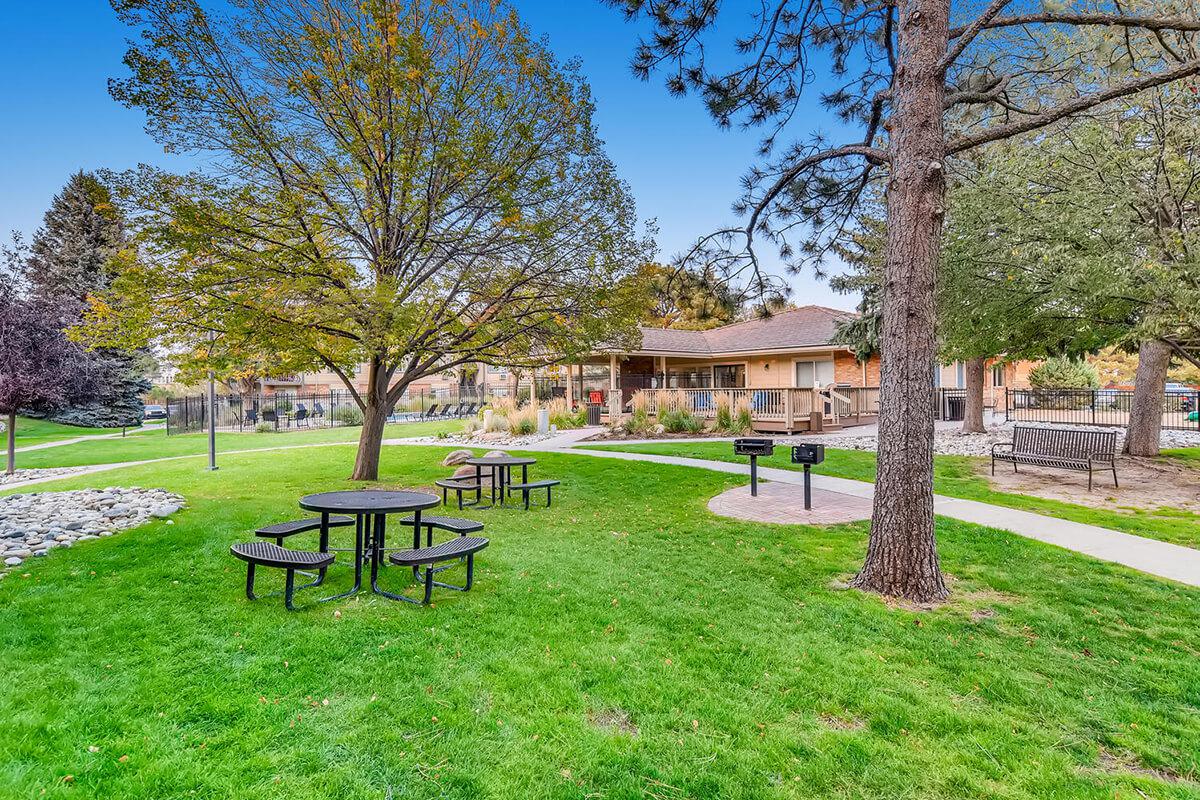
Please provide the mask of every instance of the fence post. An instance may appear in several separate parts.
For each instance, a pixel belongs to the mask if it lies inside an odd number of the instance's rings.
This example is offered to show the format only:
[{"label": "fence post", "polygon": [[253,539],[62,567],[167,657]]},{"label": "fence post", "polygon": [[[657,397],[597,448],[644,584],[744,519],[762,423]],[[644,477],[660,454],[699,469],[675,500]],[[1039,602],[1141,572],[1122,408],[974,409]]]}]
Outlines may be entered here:
[{"label": "fence post", "polygon": [[1098,398],[1098,394],[1096,389],[1092,389],[1091,408],[1092,424],[1095,425],[1096,423],[1096,407]]}]

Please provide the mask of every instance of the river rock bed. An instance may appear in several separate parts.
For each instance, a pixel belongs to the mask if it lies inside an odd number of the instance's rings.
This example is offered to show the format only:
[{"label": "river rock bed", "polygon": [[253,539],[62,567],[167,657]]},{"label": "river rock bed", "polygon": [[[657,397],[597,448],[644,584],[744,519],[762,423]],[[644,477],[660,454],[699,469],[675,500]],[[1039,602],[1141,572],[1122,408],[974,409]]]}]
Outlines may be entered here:
[{"label": "river rock bed", "polygon": [[0,497],[0,573],[19,566],[28,558],[43,556],[55,547],[69,547],[77,543],[110,536],[119,531],[141,525],[153,519],[167,518],[184,507],[184,499],[163,489],[110,487],[102,489],[89,489],[69,491],[20,494]]},{"label": "river rock bed", "polygon": [[88,467],[61,467],[59,468],[29,469],[18,469],[11,475],[0,473],[0,486],[8,486],[30,481],[52,478],[58,478],[88,472]]}]

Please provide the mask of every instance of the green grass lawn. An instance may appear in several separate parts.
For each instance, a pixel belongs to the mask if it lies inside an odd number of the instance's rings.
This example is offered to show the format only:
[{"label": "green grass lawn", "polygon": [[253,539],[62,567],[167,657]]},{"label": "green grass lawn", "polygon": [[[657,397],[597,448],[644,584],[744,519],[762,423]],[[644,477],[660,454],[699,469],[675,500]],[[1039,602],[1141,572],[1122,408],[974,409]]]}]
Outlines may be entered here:
[{"label": "green grass lawn", "polygon": [[15,442],[17,447],[22,447],[71,439],[79,437],[120,433],[121,429],[88,428],[64,425],[44,420],[17,417]]},{"label": "green grass lawn", "polygon": [[[739,523],[708,514],[705,500],[744,479],[709,471],[542,453],[533,473],[565,481],[552,509],[477,511],[493,544],[479,559],[478,582],[472,593],[439,592],[434,608],[420,609],[369,596],[323,605],[302,591],[298,613],[288,614],[277,596],[250,604],[241,593],[245,569],[226,550],[257,524],[295,517],[300,494],[347,487],[353,447],[322,447],[301,452],[227,456],[219,473],[207,473],[194,461],[177,461],[63,481],[52,488],[115,484],[161,486],[183,493],[191,506],[173,518],[33,560],[0,584],[0,796],[63,798],[528,798],[632,800],[694,798],[1196,798],[1200,727],[1200,592],[993,530],[939,519],[943,567],[955,578],[953,603],[926,613],[889,607],[878,598],[835,587],[864,556],[865,525],[812,528]],[[382,473],[387,486],[424,487],[447,470],[435,465],[447,448],[386,447]],[[330,592],[349,584],[348,570],[334,569]],[[398,589],[404,572],[392,569],[383,583]],[[264,591],[282,581],[267,570]]]},{"label": "green grass lawn", "polygon": [[[17,468],[66,467],[125,462],[160,458],[207,454],[208,442],[206,433],[182,434],[167,436],[165,431],[147,431],[131,437],[90,441],[16,454]],[[323,443],[357,442],[361,431],[360,427],[339,427],[294,431],[263,433],[217,433],[217,453]],[[460,419],[391,425],[385,428],[385,437],[410,437],[427,436],[462,431],[463,423]]]},{"label": "green grass lawn", "polygon": [[[1026,495],[996,491],[978,471],[981,460],[969,457],[935,455],[935,491],[942,495],[985,502],[1121,531],[1191,547],[1200,547],[1200,515],[1186,510],[1167,508],[1145,509],[1126,508],[1100,509]],[[745,456],[734,456],[729,442],[687,442],[677,441],[650,444],[586,445],[588,449],[615,450],[746,463]],[[875,479],[875,452],[826,448],[826,461],[815,469],[820,473],[838,477],[867,481]],[[789,469],[803,469],[790,463],[790,450],[781,447],[773,456],[758,460],[762,466]],[[1200,456],[1192,454],[1194,449],[1164,452],[1172,458],[1192,458],[1200,467]]]}]

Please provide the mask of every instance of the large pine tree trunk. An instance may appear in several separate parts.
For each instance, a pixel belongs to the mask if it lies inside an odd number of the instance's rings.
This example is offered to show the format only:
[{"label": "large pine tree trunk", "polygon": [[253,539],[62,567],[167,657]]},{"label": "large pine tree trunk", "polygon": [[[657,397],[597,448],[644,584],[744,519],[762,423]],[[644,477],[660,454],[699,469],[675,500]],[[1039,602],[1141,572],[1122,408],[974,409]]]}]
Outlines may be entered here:
[{"label": "large pine tree trunk", "polygon": [[377,359],[373,359],[369,368],[368,385],[363,398],[365,405],[363,409],[364,418],[354,469],[350,480],[369,481],[378,481],[379,466],[384,429],[390,409],[387,402],[387,374]]},{"label": "large pine tree trunk", "polygon": [[1166,379],[1171,357],[1171,348],[1160,340],[1149,340],[1139,346],[1138,362],[1124,450],[1125,454],[1141,456],[1157,456],[1160,451],[1160,440]]},{"label": "large pine tree trunk", "polygon": [[878,472],[866,563],[852,582],[857,588],[924,602],[943,600],[948,594],[940,570],[935,541],[932,493],[933,396],[932,379],[935,362],[934,289],[942,223],[944,190],[943,76],[938,64],[947,51],[949,0],[898,0],[898,65],[893,88],[894,111],[891,133],[891,170],[887,196],[888,215],[881,345],[881,403],[878,442]]},{"label": "large pine tree trunk", "polygon": [[963,433],[982,433],[986,431],[983,420],[986,359],[982,357],[969,359],[965,363],[965,408],[962,429]]},{"label": "large pine tree trunk", "polygon": [[6,475],[12,475],[15,471],[15,438],[16,416],[15,411],[8,413],[7,419],[6,442]]}]

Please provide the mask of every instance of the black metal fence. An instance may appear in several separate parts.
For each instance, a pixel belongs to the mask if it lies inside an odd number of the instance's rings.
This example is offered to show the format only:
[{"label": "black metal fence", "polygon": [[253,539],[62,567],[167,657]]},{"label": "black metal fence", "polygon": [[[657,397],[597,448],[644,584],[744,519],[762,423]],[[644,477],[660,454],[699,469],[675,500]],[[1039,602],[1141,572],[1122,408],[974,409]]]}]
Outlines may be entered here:
[{"label": "black metal fence", "polygon": [[[1005,395],[1005,417],[1007,421],[1021,421],[1121,427],[1127,426],[1134,391],[1118,389],[1007,389]],[[1200,430],[1200,390],[1179,391],[1174,389],[1165,393],[1162,399],[1163,428],[1178,430]]]},{"label": "black metal fence", "polygon": [[[243,432],[299,430],[327,427],[360,426],[364,416],[349,391],[326,391],[313,393],[276,392],[272,394],[236,395],[221,395],[216,398],[215,421],[218,430]],[[447,391],[422,391],[403,395],[391,412],[392,422],[414,421],[436,404],[439,410],[448,406],[454,409],[461,404],[482,403],[485,399],[478,395],[461,394],[455,389]],[[208,400],[203,395],[173,399],[167,403],[166,435],[201,432],[208,428]]]}]

